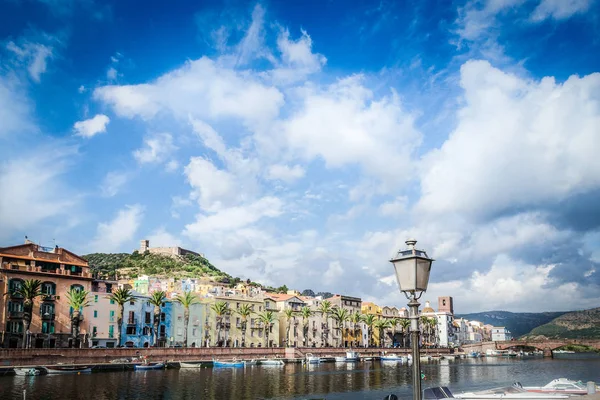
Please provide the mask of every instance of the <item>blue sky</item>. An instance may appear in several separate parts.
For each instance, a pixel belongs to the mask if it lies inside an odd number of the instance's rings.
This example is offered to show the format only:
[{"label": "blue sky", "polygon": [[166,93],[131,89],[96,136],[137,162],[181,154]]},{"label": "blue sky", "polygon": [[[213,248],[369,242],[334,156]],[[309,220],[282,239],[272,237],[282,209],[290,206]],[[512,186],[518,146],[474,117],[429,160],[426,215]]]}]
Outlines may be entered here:
[{"label": "blue sky", "polygon": [[568,310],[595,307],[600,302],[600,133],[600,14],[597,0],[529,0],[362,2],[357,1],[221,2],[107,2],[58,0],[28,1],[0,0],[0,187],[0,240],[5,246],[21,242],[25,235],[44,245],[58,244],[79,253],[133,251],[142,239],[150,239],[152,246],[178,244],[204,253],[215,265],[234,275],[271,284],[350,294],[386,304],[403,305],[388,260],[410,235],[436,259],[427,298],[452,294],[459,312],[501,309],[516,311]]}]

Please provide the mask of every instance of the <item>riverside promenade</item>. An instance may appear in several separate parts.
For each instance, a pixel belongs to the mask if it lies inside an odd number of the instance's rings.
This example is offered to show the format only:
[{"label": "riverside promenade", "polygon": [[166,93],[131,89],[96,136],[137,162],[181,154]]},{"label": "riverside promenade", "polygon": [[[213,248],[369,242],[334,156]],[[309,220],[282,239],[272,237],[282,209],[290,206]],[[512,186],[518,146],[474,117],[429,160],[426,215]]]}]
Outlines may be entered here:
[{"label": "riverside promenade", "polygon": [[[114,360],[131,359],[142,356],[152,361],[198,361],[227,360],[235,359],[246,360],[269,358],[277,358],[292,361],[303,360],[308,353],[321,357],[332,357],[344,355],[349,348],[286,348],[282,347],[274,348],[233,348],[223,347],[183,348],[167,347],[165,348],[125,348],[103,349],[46,348],[42,349],[0,349],[0,367],[66,364],[98,364],[109,363]],[[384,350],[387,354],[410,355],[410,349],[378,348],[355,348],[354,350],[362,357],[378,357]],[[451,354],[450,349],[421,349],[421,354],[434,356]]]}]

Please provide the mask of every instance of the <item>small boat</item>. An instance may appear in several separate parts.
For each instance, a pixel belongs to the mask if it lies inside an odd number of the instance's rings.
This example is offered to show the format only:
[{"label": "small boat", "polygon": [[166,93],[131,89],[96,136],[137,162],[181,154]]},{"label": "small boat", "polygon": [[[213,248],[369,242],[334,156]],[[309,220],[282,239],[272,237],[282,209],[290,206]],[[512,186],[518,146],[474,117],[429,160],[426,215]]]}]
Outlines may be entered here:
[{"label": "small boat", "polygon": [[404,361],[403,357],[399,356],[395,354],[390,354],[386,355],[382,355],[380,358],[381,361],[386,362],[402,362]]},{"label": "small boat", "polygon": [[345,363],[346,361],[346,357],[344,356],[336,356],[335,358],[335,362],[338,363]]},{"label": "small boat", "polygon": [[321,358],[311,355],[313,354],[308,353],[307,355],[306,353],[306,362],[310,364],[316,364],[321,362],[322,361]]},{"label": "small boat", "polygon": [[153,370],[163,369],[165,365],[164,363],[160,362],[151,362],[149,363],[142,364],[136,365],[135,364],[134,369],[138,371]]},{"label": "small boat", "polygon": [[58,366],[46,367],[45,368],[48,374],[71,374],[88,373],[92,372],[91,368],[86,366],[64,365],[56,365]]},{"label": "small boat", "polygon": [[519,382],[515,383],[516,386],[521,387],[528,392],[543,393],[557,394],[584,395],[588,394],[586,385],[580,381],[576,381],[570,380],[566,378],[560,378],[553,380],[546,385],[541,387],[529,386],[523,387]]},{"label": "small boat", "polygon": [[420,361],[431,361],[432,359],[432,357],[428,355],[421,355],[420,357]]},{"label": "small boat", "polygon": [[259,361],[259,365],[276,366],[283,366],[284,364],[283,360],[275,359],[264,359]]},{"label": "small boat", "polygon": [[512,386],[495,388],[486,390],[455,394],[454,397],[456,398],[474,400],[502,399],[523,400],[550,400],[565,399],[569,398],[569,395],[565,394],[537,393],[529,392],[522,388],[515,385]]},{"label": "small boat", "polygon": [[258,365],[258,361],[254,359],[248,361],[244,361],[245,365],[245,366],[249,366]]},{"label": "small boat", "polygon": [[562,350],[554,350],[553,353],[556,354],[574,354],[575,352],[576,351]]},{"label": "small boat", "polygon": [[363,361],[372,361],[373,359],[373,357],[367,357],[363,358]]},{"label": "small boat", "polygon": [[473,351],[473,352],[468,353],[466,356],[468,358],[477,358],[481,357],[481,353]]},{"label": "small boat", "polygon": [[184,362],[180,361],[179,364],[180,364],[180,368],[186,369],[190,368],[201,368],[203,363],[199,362],[192,363],[188,362]]},{"label": "small boat", "polygon": [[33,368],[14,368],[14,371],[17,376],[33,376],[40,375],[40,370],[37,369],[32,367]]},{"label": "small boat", "polygon": [[358,362],[359,360],[359,356],[357,352],[353,351],[348,351],[346,352],[345,361],[348,362]]},{"label": "small boat", "polygon": [[218,361],[214,360],[213,363],[213,367],[218,368],[238,368],[246,366],[244,361],[230,361],[232,362],[224,361]]}]

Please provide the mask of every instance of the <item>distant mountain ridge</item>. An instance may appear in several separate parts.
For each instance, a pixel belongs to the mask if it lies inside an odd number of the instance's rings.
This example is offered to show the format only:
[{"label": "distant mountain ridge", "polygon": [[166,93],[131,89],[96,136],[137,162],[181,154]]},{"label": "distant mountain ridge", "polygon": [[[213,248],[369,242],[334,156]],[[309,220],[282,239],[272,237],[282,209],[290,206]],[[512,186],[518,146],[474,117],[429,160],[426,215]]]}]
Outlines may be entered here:
[{"label": "distant mountain ridge", "polygon": [[529,333],[535,328],[548,323],[556,318],[569,312],[552,312],[530,313],[516,313],[505,311],[486,311],[486,312],[463,314],[456,315],[457,318],[464,318],[468,320],[474,320],[479,321],[485,324],[490,324],[494,326],[504,326],[510,331],[513,337],[517,338]]},{"label": "distant mountain ridge", "polygon": [[553,338],[576,339],[600,339],[600,308],[588,309],[590,310],[577,311],[566,313],[558,317],[547,323],[533,329],[525,336],[533,338]]}]

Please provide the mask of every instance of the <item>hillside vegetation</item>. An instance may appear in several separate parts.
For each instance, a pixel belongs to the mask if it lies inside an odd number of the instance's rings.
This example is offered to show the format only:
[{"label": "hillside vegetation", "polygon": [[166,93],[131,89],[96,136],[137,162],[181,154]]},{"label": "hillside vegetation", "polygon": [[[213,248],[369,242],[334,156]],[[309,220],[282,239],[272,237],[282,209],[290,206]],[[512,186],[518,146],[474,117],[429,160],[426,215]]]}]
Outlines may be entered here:
[{"label": "hillside vegetation", "polygon": [[124,253],[94,253],[82,256],[88,261],[93,272],[97,273],[101,276],[114,276],[116,272],[119,278],[126,277],[135,278],[141,275],[150,275],[162,277],[187,278],[210,277],[216,281],[225,281],[229,282],[232,280],[231,276],[212,265],[206,258],[189,254],[184,256],[176,257],[172,257],[148,253],[140,253],[136,251],[132,254]]},{"label": "hillside vegetation", "polygon": [[532,338],[554,338],[577,339],[600,339],[600,308],[595,308],[589,310],[570,312],[560,316],[545,324],[533,329],[526,336]]},{"label": "hillside vegetation", "polygon": [[474,320],[495,326],[504,326],[510,331],[513,337],[517,338],[528,333],[533,329],[539,326],[547,323],[566,313],[564,312],[553,312],[531,313],[516,313],[504,311],[491,311],[487,312],[456,315],[459,318],[464,318],[470,320]]}]

